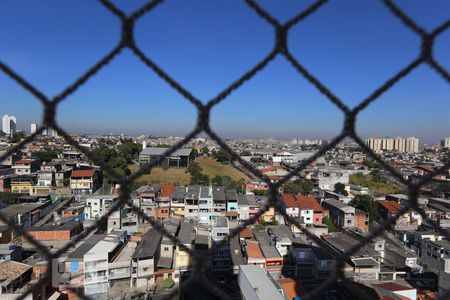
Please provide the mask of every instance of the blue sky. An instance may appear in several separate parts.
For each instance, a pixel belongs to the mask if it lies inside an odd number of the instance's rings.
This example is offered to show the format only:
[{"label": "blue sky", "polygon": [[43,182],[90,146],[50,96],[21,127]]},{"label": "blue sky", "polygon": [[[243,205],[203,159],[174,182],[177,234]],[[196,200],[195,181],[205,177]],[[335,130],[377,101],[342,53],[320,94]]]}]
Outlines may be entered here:
[{"label": "blue sky", "polygon": [[[144,52],[181,84],[204,102],[212,98],[265,56],[273,46],[274,31],[240,0],[168,0],[138,21],[135,32],[137,43]],[[420,39],[404,26],[378,1],[334,0],[290,31],[289,46],[296,58],[350,107],[355,106],[385,81],[417,56],[420,48]],[[84,0],[77,1],[49,0],[34,1],[4,0],[0,2],[0,59],[22,75],[47,95],[52,96],[60,92],[116,45],[120,35],[120,22],[96,1]],[[58,110],[58,122],[70,132],[170,135],[186,135],[195,125],[196,109],[141,63],[129,50],[125,50],[109,65],[61,104]],[[330,138],[342,129],[343,114],[294,70],[282,57],[278,57],[268,67],[213,109],[211,119],[212,129],[225,137]],[[363,136],[418,136],[425,142],[438,142],[441,137],[450,135],[450,100],[449,85],[425,64],[417,69],[359,115],[358,132]],[[19,129],[29,130],[29,124],[34,121],[40,122],[42,110],[39,102],[4,75],[0,74],[0,113],[17,115]],[[432,1],[405,0],[395,2],[426,29],[431,30],[450,17],[450,1]],[[312,2],[296,0],[258,1],[281,21],[286,21]],[[445,69],[450,70],[450,29],[437,39],[434,54]],[[125,11],[131,12],[145,1],[113,1]]]}]

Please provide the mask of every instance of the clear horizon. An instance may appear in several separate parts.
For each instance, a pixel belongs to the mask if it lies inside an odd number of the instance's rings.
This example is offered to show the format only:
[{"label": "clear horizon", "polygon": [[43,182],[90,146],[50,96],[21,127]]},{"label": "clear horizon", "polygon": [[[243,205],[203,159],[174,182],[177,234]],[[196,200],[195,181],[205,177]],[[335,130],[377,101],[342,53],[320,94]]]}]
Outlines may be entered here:
[{"label": "clear horizon", "polygon": [[[191,3],[175,0],[162,3],[138,22],[135,32],[137,42],[141,50],[183,86],[205,102],[216,95],[267,55],[273,46],[273,30],[243,3],[228,1],[213,2],[204,0]],[[353,2],[335,1],[327,4],[292,29],[289,36],[289,47],[296,58],[315,76],[350,107],[354,107],[417,56],[420,50],[420,39],[402,24],[380,3],[373,1]],[[0,36],[4,42],[0,47],[0,59],[50,97],[57,94],[74,81],[115,46],[120,36],[120,23],[97,2],[74,3],[47,0],[36,2],[4,1],[0,15]],[[129,50],[125,50],[76,92],[61,103],[56,116],[60,125],[69,132],[90,132],[94,134],[114,132],[130,135],[185,136],[195,128],[197,113],[192,105],[141,63]],[[276,137],[280,139],[330,139],[340,133],[344,118],[341,112],[279,56],[264,69],[212,110],[211,127],[224,138]],[[416,136],[424,143],[437,143],[450,132],[448,90],[448,84],[427,66],[422,65],[384,94],[358,116],[357,130],[361,137],[382,136]],[[2,73],[0,77],[1,114],[16,115],[19,129],[29,131],[30,123],[41,119],[43,109],[38,101]],[[427,30],[431,30],[446,20],[450,5],[448,1],[428,3],[404,1],[395,1],[402,9]],[[309,5],[312,1],[286,3],[282,5],[267,0],[258,2],[283,23]],[[436,42],[434,53],[437,61],[449,70],[450,39],[447,31]],[[145,1],[132,2],[113,1],[128,14]]]}]

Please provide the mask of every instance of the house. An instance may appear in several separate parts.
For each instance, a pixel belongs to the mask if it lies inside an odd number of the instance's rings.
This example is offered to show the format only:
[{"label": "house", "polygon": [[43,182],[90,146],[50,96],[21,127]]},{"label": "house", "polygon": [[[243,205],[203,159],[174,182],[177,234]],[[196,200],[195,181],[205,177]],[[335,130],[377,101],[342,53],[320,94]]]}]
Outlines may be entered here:
[{"label": "house", "polygon": [[198,204],[199,218],[198,217],[199,224],[209,225],[211,221],[212,216],[213,204],[213,196],[212,187],[206,186],[201,186],[200,189]]},{"label": "house", "polygon": [[84,264],[84,294],[87,295],[103,294],[108,292],[109,286],[109,262],[111,262],[113,257],[117,255],[126,241],[126,231],[114,230],[106,236],[85,253],[83,258]]},{"label": "house", "polygon": [[162,221],[170,217],[170,200],[176,186],[172,185],[162,185],[161,187],[161,191],[160,195],[156,199],[155,205],[156,205],[154,213],[155,218]]},{"label": "house", "polygon": [[[130,233],[137,233],[138,231],[139,217],[136,211],[126,204],[123,208],[115,210],[109,215],[108,220],[107,231],[109,234],[112,230],[116,229],[124,230]],[[139,198],[135,198],[130,201],[132,201],[134,206],[139,206]],[[108,211],[112,208],[106,207],[106,211]]]},{"label": "house", "polygon": [[163,166],[180,168],[181,167],[188,167],[191,162],[195,160],[194,152],[192,148],[183,148],[175,150],[170,156],[165,156],[165,153],[170,150],[170,148],[146,147],[140,152],[139,157],[139,164],[154,164],[159,167]]},{"label": "house", "polygon": [[94,196],[90,196],[86,198],[85,203],[85,207],[84,212],[86,216],[86,219],[98,219],[108,212],[106,208],[111,205],[115,201],[119,198],[115,195],[96,195]]},{"label": "house", "polygon": [[355,208],[339,201],[334,199],[329,199],[322,201],[322,207],[329,211],[329,215],[334,224],[342,228],[354,227]]},{"label": "house", "polygon": [[[173,261],[175,253],[175,243],[171,239],[164,235],[161,242],[160,257],[157,266],[159,268],[172,269]],[[172,217],[170,217],[164,221],[164,229],[173,236],[177,236],[178,231],[180,227],[180,220]]]},{"label": "house", "polygon": [[357,209],[355,209],[354,226],[364,232],[368,232],[369,230],[369,215],[367,212]]},{"label": "house", "polygon": [[215,186],[212,188],[213,200],[213,207],[212,216],[224,216],[226,215],[227,207],[227,200],[225,192],[225,187],[221,187]]},{"label": "house", "polygon": [[283,256],[289,255],[289,251],[291,246],[292,246],[292,237],[293,237],[292,233],[289,228],[285,225],[277,225],[275,226],[270,226],[268,229],[268,234],[272,237],[275,247],[281,256],[285,257]]},{"label": "house", "polygon": [[70,184],[71,194],[78,195],[90,195],[94,193],[100,186],[99,176],[97,171],[92,169],[87,170],[73,170],[71,174],[70,180]]},{"label": "house", "polygon": [[325,170],[318,170],[317,175],[316,174],[318,181],[318,185],[320,189],[333,191],[334,189],[335,184],[340,183],[347,185],[349,182],[349,173],[345,171],[339,170],[327,170],[323,169]]},{"label": "house", "polygon": [[438,273],[441,267],[442,260],[450,260],[450,242],[446,240],[433,241],[431,240],[424,240],[422,246],[422,251],[421,256],[424,262],[436,273]]},{"label": "house", "polygon": [[246,242],[245,240],[244,247],[245,251],[247,260],[247,265],[255,265],[259,266],[264,269],[266,269],[266,260],[262,253],[258,242],[256,241],[247,240]]},{"label": "house", "polygon": [[291,217],[297,219],[298,219],[299,215],[299,205],[294,195],[290,194],[283,194],[282,197],[282,203],[283,203],[286,210],[286,214]]},{"label": "house", "polygon": [[323,209],[319,204],[314,197],[310,196],[300,195],[296,195],[295,197],[298,204],[299,209],[300,213],[300,223],[309,225],[314,224],[318,225],[322,224],[323,213]]},{"label": "house", "polygon": [[18,261],[18,262],[22,261],[22,248],[12,243],[8,243],[10,244],[0,244],[0,261],[5,261],[9,260]]},{"label": "house", "polygon": [[[43,245],[51,249],[57,250],[62,248],[76,236],[83,231],[83,227],[81,223],[74,223],[60,224],[56,223],[42,226],[28,228],[27,231],[35,240],[40,242]],[[22,236],[22,248],[27,251],[37,251],[36,247],[24,236]]]},{"label": "house", "polygon": [[151,229],[146,232],[137,246],[132,256],[132,264],[131,287],[141,288],[152,287],[155,285],[155,272],[160,256],[160,250],[162,238],[162,233],[152,227]]},{"label": "house", "polygon": [[185,204],[186,188],[183,186],[179,186],[175,187],[173,192],[170,198],[170,212],[171,216],[176,217],[184,217],[185,213]]},{"label": "house", "polygon": [[184,218],[187,220],[198,220],[199,212],[198,204],[199,200],[200,190],[200,186],[189,186],[186,193],[185,198],[185,207]]},{"label": "house", "polygon": [[270,279],[265,271],[259,267],[254,265],[241,265],[239,268],[238,282],[241,292],[242,296],[244,300],[283,300],[286,298],[279,292],[278,288],[272,280]]},{"label": "house", "polygon": [[[138,188],[135,192],[140,200],[140,208],[144,215],[150,218],[154,218],[155,216],[156,200],[161,193],[161,184],[154,184],[152,185],[142,186]],[[140,221],[144,223],[144,218],[140,216]]]},{"label": "house", "polygon": [[[188,222],[183,222],[181,224],[178,236],[178,239],[183,246],[189,249],[193,249],[194,231],[194,227],[192,223]],[[182,273],[189,269],[191,263],[189,253],[177,244],[176,246],[174,267]]]},{"label": "house", "polygon": [[39,160],[31,159],[21,159],[17,161],[16,161],[12,168],[14,171],[16,175],[30,175],[38,171],[40,167],[40,163],[41,164]]},{"label": "house", "polygon": [[[398,212],[402,206],[396,202],[392,201],[382,200],[377,201],[380,216],[386,219],[391,217],[395,217]],[[406,212],[401,215],[397,217],[393,224],[394,229],[399,230],[415,230],[419,227],[417,223],[412,223],[410,213]]]},{"label": "house", "polygon": [[[231,264],[230,249],[229,242],[223,247],[222,247],[213,253],[211,257],[211,269],[216,272],[229,272]],[[220,242],[228,237],[229,233],[229,220],[224,216],[219,217],[215,217],[212,221],[211,228],[211,236],[212,246]]]},{"label": "house", "polygon": [[265,266],[266,271],[270,273],[273,278],[277,279],[281,277],[282,270],[283,266],[283,258],[273,244],[273,243],[266,230],[262,230],[260,231],[254,231],[254,235],[260,246],[263,255],[265,259]]},{"label": "house", "polygon": [[33,186],[35,186],[37,182],[36,177],[31,175],[17,175],[19,176],[12,177],[11,180],[10,184],[11,188],[11,193],[21,194],[32,195],[34,194],[34,191]]},{"label": "house", "polygon": [[32,275],[32,267],[26,264],[14,261],[8,260],[6,261],[0,262],[0,298],[7,297],[9,293],[10,295],[30,282]]},{"label": "house", "polygon": [[236,212],[237,214],[238,207],[237,194],[235,190],[227,189],[225,190],[226,200],[226,204],[227,206],[226,211],[229,212]]}]

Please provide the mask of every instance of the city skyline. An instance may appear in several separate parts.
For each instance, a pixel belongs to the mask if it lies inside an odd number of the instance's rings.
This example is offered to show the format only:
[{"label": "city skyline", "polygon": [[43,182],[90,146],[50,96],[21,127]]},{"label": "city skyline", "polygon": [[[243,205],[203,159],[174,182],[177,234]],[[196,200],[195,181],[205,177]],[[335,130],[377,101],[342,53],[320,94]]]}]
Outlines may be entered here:
[{"label": "city skyline", "polygon": [[[182,85],[203,101],[211,99],[264,57],[273,46],[273,30],[242,3],[210,3],[204,0],[190,5],[178,0],[161,5],[137,23],[136,38],[142,50]],[[385,81],[414,59],[420,50],[419,40],[378,2],[331,2],[290,32],[289,45],[296,58],[350,107],[354,107]],[[114,46],[120,34],[120,25],[101,5],[91,2],[80,5],[48,1],[39,2],[41,14],[35,16],[35,2],[24,6],[12,1],[6,2],[0,14],[0,34],[5,42],[0,49],[0,59],[6,63],[49,96],[57,94],[97,61]],[[193,106],[147,68],[126,49],[89,82],[61,104],[57,116],[61,126],[69,132],[88,133],[118,132],[127,134],[186,135],[195,127],[197,112]],[[344,115],[302,77],[282,57],[278,57],[211,111],[211,128],[225,138],[274,137],[286,139],[300,137],[330,139],[342,130]],[[448,86],[435,72],[426,66],[421,66],[373,103],[358,116],[357,129],[361,137],[380,136],[417,136],[425,142],[436,143],[450,132],[450,126],[446,119],[450,104],[447,100]],[[30,123],[41,119],[43,110],[40,103],[2,73],[0,81],[2,108],[22,121],[18,129],[27,130]],[[441,23],[450,7],[450,3],[444,1],[430,6],[399,1],[399,5],[429,31]],[[262,5],[281,21],[286,21],[310,3],[287,3],[284,7],[262,0]],[[443,38],[437,40],[434,52],[436,59],[444,66],[449,66],[450,58],[445,54],[450,42]],[[139,6],[116,2],[127,13]],[[8,30],[6,24],[15,27],[14,34]],[[34,26],[24,26],[23,19]],[[79,19],[96,21],[79,23]],[[351,13],[357,8],[358,14]],[[427,110],[423,109],[426,100]]]}]

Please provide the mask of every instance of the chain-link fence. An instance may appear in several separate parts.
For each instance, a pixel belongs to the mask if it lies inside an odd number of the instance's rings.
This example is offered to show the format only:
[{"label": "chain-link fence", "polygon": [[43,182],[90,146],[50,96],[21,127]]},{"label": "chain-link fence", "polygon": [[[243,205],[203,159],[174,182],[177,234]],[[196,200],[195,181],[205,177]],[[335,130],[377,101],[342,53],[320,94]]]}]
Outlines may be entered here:
[{"label": "chain-link fence", "polygon": [[[75,239],[56,252],[52,253],[13,221],[0,213],[0,219],[26,238],[48,259],[49,267],[45,275],[17,299],[24,299],[29,293],[40,290],[51,280],[52,260],[58,258],[90,234],[115,211],[126,205],[130,206],[136,213],[149,222],[183,250],[188,252],[192,260],[193,271],[189,279],[181,286],[186,287],[195,280],[220,299],[229,299],[227,293],[218,287],[205,276],[205,255],[199,256],[181,243],[176,237],[166,232],[162,225],[145,215],[130,199],[133,183],[137,178],[151,170],[157,163],[142,165],[138,171],[127,177],[122,176],[106,163],[81,146],[56,123],[56,107],[110,62],[125,48],[129,49],[150,69],[197,108],[198,116],[196,127],[181,141],[166,151],[164,156],[169,156],[177,149],[181,148],[197,135],[204,132],[214,140],[245,168],[255,176],[267,183],[270,188],[268,201],[258,213],[230,232],[228,238],[213,246],[206,254],[210,256],[218,249],[224,246],[244,228],[253,223],[271,207],[286,218],[287,222],[301,228],[299,221],[289,216],[280,204],[277,195],[278,188],[314,161],[346,138],[354,140],[364,152],[377,162],[396,179],[408,189],[409,202],[393,216],[384,221],[381,226],[369,234],[355,246],[340,255],[334,274],[316,289],[306,295],[304,299],[312,299],[333,285],[340,279],[344,279],[343,268],[347,257],[355,253],[369,241],[379,235],[401,215],[412,210],[416,211],[438,231],[447,236],[447,232],[443,232],[435,221],[431,220],[418,205],[418,196],[423,186],[431,181],[433,177],[444,172],[450,168],[450,158],[445,162],[443,166],[414,183],[409,182],[398,172],[367,147],[358,135],[355,126],[358,114],[420,65],[426,64],[450,84],[450,74],[433,57],[433,46],[437,36],[449,28],[450,19],[430,32],[424,29],[408,16],[395,4],[389,0],[382,1],[385,7],[408,28],[417,34],[421,39],[421,50],[419,56],[386,81],[358,105],[351,109],[296,59],[290,51],[288,45],[290,29],[300,23],[328,2],[324,0],[317,1],[285,23],[281,23],[253,0],[245,0],[247,6],[273,27],[275,34],[274,48],[258,63],[207,103],[202,103],[139,49],[134,39],[134,26],[136,22],[158,6],[163,0],[150,1],[128,16],[107,0],[99,0],[107,10],[120,19],[122,29],[120,42],[105,56],[64,90],[52,98],[48,97],[0,60],[0,70],[37,98],[45,108],[43,119],[44,126],[8,151],[0,158],[0,162],[29,143],[46,128],[53,128],[70,144],[99,166],[120,184],[120,193],[119,200],[113,203],[110,210],[97,221],[95,225],[88,228]],[[300,164],[279,181],[275,183],[234,152],[230,148],[210,127],[210,111],[264,68],[278,55],[283,57],[322,94],[341,110],[345,117],[342,132],[311,157]],[[319,244],[324,243],[307,229],[303,229],[304,234]],[[178,287],[167,298],[177,297],[181,291]],[[89,297],[79,294],[81,298],[89,299]],[[449,298],[450,293],[440,297]]]}]

